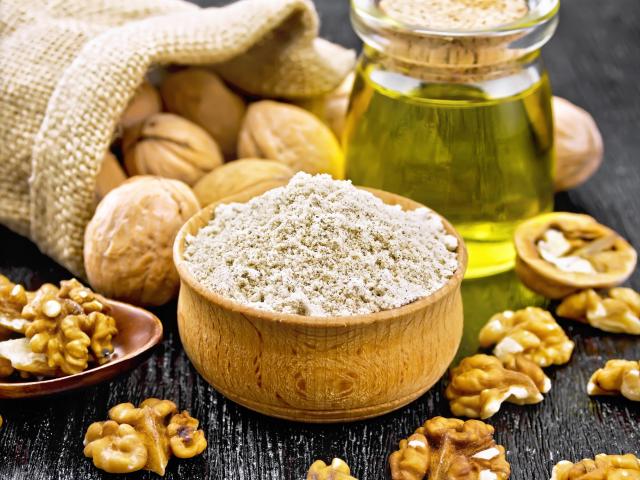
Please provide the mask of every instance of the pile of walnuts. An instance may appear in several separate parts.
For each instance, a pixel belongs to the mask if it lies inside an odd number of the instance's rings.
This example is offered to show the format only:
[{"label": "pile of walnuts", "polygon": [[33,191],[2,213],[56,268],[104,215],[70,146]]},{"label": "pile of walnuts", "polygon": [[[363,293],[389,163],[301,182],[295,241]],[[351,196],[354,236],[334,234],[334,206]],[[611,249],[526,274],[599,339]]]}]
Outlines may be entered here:
[{"label": "pile of walnuts", "polygon": [[158,89],[146,80],[140,87],[120,119],[115,142],[105,156],[96,181],[96,213],[85,230],[84,263],[88,279],[93,288],[110,297],[141,305],[161,305],[176,296],[179,281],[172,259],[173,240],[182,224],[202,207],[239,193],[250,191],[257,195],[269,189],[284,185],[298,171],[330,174],[336,178],[343,177],[343,156],[337,137],[342,129],[352,80],[352,75],[333,93],[296,105],[268,100],[250,102],[230,88],[212,71],[202,68],[186,68],[167,74]]},{"label": "pile of walnuts", "polygon": [[22,378],[34,377],[50,377],[76,374],[86,370],[91,364],[100,365],[109,361],[114,353],[112,339],[118,332],[115,320],[110,314],[110,308],[105,299],[74,279],[62,281],[59,288],[51,284],[45,284],[34,292],[26,291],[23,286],[13,283],[4,276],[0,276],[0,340],[0,378],[8,378],[15,374]]}]

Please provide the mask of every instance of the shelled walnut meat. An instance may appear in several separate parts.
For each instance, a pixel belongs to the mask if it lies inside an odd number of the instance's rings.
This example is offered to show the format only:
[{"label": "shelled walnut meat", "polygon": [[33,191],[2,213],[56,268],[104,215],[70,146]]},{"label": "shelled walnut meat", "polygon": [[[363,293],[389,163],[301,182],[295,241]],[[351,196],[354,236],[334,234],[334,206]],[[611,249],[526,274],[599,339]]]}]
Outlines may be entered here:
[{"label": "shelled walnut meat", "polygon": [[493,354],[503,360],[513,355],[519,355],[532,361],[540,367],[565,364],[569,361],[575,345],[568,337],[549,312],[536,307],[529,307],[516,311],[507,311],[494,315],[482,329],[479,334],[479,343],[482,348],[494,347]]},{"label": "shelled walnut meat", "polygon": [[304,171],[312,174],[327,173],[338,179],[343,177],[344,161],[341,149],[335,136],[317,117],[300,107],[268,100],[263,100],[250,105],[243,122],[238,141],[238,153],[241,158],[266,158],[284,163],[295,171]]},{"label": "shelled walnut meat", "polygon": [[507,480],[510,475],[510,466],[506,460],[504,447],[496,444],[493,438],[494,428],[478,420],[466,421],[436,417],[427,421],[408,438],[401,441],[398,450],[389,457],[392,480]]},{"label": "shelled walnut meat", "polygon": [[286,185],[295,172],[285,164],[271,160],[261,159],[240,159],[225,164],[213,170],[198,181],[193,190],[201,205],[206,206],[232,195],[251,190],[257,195],[261,194],[270,189]]},{"label": "shelled walnut meat", "polygon": [[335,457],[329,466],[323,460],[317,460],[311,465],[307,474],[307,480],[357,480],[351,474],[350,469],[346,462]]},{"label": "shelled walnut meat", "polygon": [[223,158],[218,146],[208,133],[196,124],[176,115],[164,113],[160,113],[149,117],[138,125],[125,131],[123,143],[125,166],[129,175],[156,175],[183,181],[189,185],[193,184],[206,174],[223,163]]},{"label": "shelled walnut meat", "polygon": [[588,383],[587,390],[589,395],[616,395],[620,394],[626,398],[633,401],[640,401],[640,361],[632,361],[615,359],[607,362],[603,368],[599,369],[593,374]]},{"label": "shelled walnut meat", "polygon": [[540,403],[543,399],[542,393],[547,393],[551,387],[550,381],[539,367],[531,361],[523,357],[512,357],[508,364],[510,368],[506,368],[500,360],[492,356],[479,354],[463,359],[458,366],[452,369],[450,382],[445,393],[449,401],[452,413],[457,416],[486,419],[497,413],[504,401],[521,405]]},{"label": "shelled walnut meat", "polygon": [[[114,350],[112,339],[118,332],[114,318],[109,315],[110,309],[105,300],[75,279],[61,281],[60,288],[47,283],[34,292],[26,292],[22,286],[14,285],[8,295],[17,291],[21,292],[19,304],[23,306],[19,311],[15,305],[11,315],[15,317],[4,326],[14,338],[0,342],[0,377],[8,377],[16,371],[22,376],[50,376],[69,375],[81,372],[87,369],[90,363],[102,364],[109,360]],[[0,304],[7,304],[6,294],[0,286]],[[2,286],[12,285],[3,276]]]},{"label": "shelled walnut meat", "polygon": [[108,194],[99,204],[85,231],[84,260],[88,278],[92,287],[110,297],[142,305],[161,305],[173,298],[177,292],[179,279],[172,260],[172,248],[174,239],[179,229],[199,208],[199,203],[190,188],[180,181],[149,176],[140,176],[132,178]]},{"label": "shelled walnut meat", "polygon": [[531,289],[549,298],[562,298],[581,289],[614,287],[625,281],[634,270],[637,260],[637,253],[628,242],[615,232],[587,215],[562,212],[556,212],[538,216],[524,222],[516,229],[514,241],[517,254],[516,265],[516,272],[524,284]]},{"label": "shelled walnut meat", "polygon": [[237,139],[246,109],[244,99],[230,90],[216,74],[201,68],[188,68],[171,74],[165,79],[161,87],[161,94],[168,111],[179,115],[195,123],[208,132],[219,145],[223,153],[228,159],[233,158],[236,152]]},{"label": "shelled walnut meat", "polygon": [[179,413],[176,404],[170,401],[151,398],[142,402],[137,409],[132,403],[119,404],[109,410],[109,420],[91,424],[86,433],[84,441],[84,456],[92,458],[96,467],[110,473],[127,473],[145,469],[163,476],[171,455],[180,458],[191,458],[203,452],[207,445],[203,430],[198,430],[199,422],[185,411]]},{"label": "shelled walnut meat", "polygon": [[640,480],[640,459],[633,454],[619,455],[613,455],[599,454],[593,459],[585,459],[575,464],[568,461],[561,461],[553,468],[551,480]]},{"label": "shelled walnut meat", "polygon": [[618,287],[599,293],[592,289],[584,290],[566,297],[558,307],[556,311],[557,315],[586,323],[594,327],[607,332],[640,335],[640,294],[632,289]]}]

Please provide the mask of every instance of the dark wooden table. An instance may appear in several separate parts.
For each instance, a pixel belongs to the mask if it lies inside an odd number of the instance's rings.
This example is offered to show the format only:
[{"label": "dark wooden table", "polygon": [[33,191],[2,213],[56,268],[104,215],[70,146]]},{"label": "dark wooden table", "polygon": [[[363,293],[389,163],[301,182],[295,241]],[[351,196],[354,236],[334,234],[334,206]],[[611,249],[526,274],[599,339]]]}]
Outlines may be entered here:
[{"label": "dark wooden table", "polygon": [[[27,401],[1,401],[0,411],[6,423],[0,430],[0,479],[62,479],[85,480],[111,477],[97,470],[82,454],[82,438],[89,423],[106,418],[108,407],[127,401],[137,402],[151,396],[171,399],[200,419],[210,445],[203,455],[191,460],[171,460],[166,479],[285,480],[302,479],[313,459],[345,458],[359,480],[388,479],[387,457],[399,441],[432,415],[450,415],[441,382],[431,392],[397,412],[370,421],[332,426],[303,425],[268,418],[251,412],[223,398],[199,377],[185,356],[175,329],[175,304],[157,310],[166,328],[166,339],[145,365],[109,383],[61,396]],[[557,196],[557,208],[587,212],[617,230],[640,249],[640,133],[640,5],[637,0],[563,0],[560,29],[544,53],[556,92],[592,111],[602,129],[606,146],[606,163],[590,182],[577,190]],[[576,460],[600,453],[640,452],[640,409],[637,404],[617,398],[589,398],[584,391],[590,373],[611,357],[640,358],[640,339],[621,335],[608,335],[576,324],[562,323],[577,346],[570,365],[549,370],[554,387],[543,403],[529,407],[506,406],[492,420],[498,441],[506,446],[514,480],[548,480],[553,464],[562,459]],[[46,281],[59,281],[69,274],[39,252],[30,242],[0,227],[0,272],[33,288]],[[480,284],[465,286],[467,317],[464,352],[474,351],[474,335],[490,310],[499,307],[501,302],[516,307],[527,299],[508,275]],[[323,36],[355,48],[359,44],[349,25],[347,0],[317,0],[323,23]],[[126,478],[141,479],[155,478],[151,473],[137,473]],[[640,274],[636,273],[629,284],[640,290]],[[513,296],[496,294],[505,291],[517,292]]]}]

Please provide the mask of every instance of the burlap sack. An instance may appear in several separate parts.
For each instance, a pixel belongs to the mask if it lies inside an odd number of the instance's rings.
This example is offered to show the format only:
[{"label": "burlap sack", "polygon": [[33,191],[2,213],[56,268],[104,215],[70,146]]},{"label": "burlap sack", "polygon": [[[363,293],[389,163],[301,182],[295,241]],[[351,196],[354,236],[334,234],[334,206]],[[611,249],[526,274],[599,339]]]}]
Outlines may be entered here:
[{"label": "burlap sack", "polygon": [[83,232],[92,215],[96,175],[102,158],[111,141],[118,119],[151,66],[167,64],[215,65],[224,78],[249,93],[270,97],[299,97],[323,93],[337,86],[353,65],[353,53],[317,38],[318,18],[309,0],[244,0],[226,7],[205,9],[177,0],[0,0],[0,222],[17,232],[30,238],[46,253],[77,275],[84,275],[82,256]]}]

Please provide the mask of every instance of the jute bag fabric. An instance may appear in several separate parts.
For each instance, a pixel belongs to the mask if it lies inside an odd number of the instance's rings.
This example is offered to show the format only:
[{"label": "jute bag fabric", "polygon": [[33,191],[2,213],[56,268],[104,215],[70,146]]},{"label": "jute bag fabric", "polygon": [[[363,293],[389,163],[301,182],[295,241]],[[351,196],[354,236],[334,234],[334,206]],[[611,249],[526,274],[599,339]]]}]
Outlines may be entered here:
[{"label": "jute bag fabric", "polygon": [[212,65],[229,82],[249,93],[267,97],[293,98],[321,94],[337,86],[354,64],[353,53],[318,38],[318,19],[312,3],[306,0],[244,0],[222,8],[202,9],[192,4],[176,0],[0,0],[0,222],[17,232],[32,239],[40,249],[77,275],[83,276],[82,246],[84,230],[93,213],[95,180],[102,159],[111,142],[119,117],[151,66],[171,64]]}]

